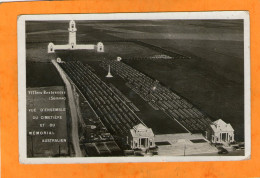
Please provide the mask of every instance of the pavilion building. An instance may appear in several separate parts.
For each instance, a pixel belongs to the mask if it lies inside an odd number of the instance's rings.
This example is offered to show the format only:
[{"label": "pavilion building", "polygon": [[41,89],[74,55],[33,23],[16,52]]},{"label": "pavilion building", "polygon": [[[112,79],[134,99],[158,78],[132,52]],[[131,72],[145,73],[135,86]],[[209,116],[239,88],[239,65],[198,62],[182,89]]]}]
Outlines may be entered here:
[{"label": "pavilion building", "polygon": [[209,129],[207,129],[206,134],[206,138],[212,142],[213,143],[227,143],[234,142],[234,130],[230,123],[225,123],[222,119],[218,119],[211,124],[210,125]]},{"label": "pavilion building", "polygon": [[143,124],[141,123],[133,127],[133,129],[130,129],[130,132],[128,138],[128,143],[131,147],[133,149],[146,149],[144,150],[155,147],[154,134],[151,128],[149,128]]}]

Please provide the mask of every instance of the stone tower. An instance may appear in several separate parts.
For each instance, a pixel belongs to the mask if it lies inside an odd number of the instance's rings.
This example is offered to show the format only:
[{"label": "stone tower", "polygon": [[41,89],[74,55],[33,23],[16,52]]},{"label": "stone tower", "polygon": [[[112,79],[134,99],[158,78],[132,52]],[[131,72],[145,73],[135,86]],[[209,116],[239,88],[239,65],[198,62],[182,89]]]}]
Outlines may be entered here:
[{"label": "stone tower", "polygon": [[55,53],[56,50],[95,50],[98,52],[104,52],[104,46],[102,42],[98,42],[97,45],[91,44],[77,44],[76,39],[76,34],[77,30],[75,21],[73,20],[72,19],[69,23],[69,29],[68,27],[69,35],[69,39],[67,44],[56,45],[53,43],[49,43],[48,46],[48,53]]},{"label": "stone tower", "polygon": [[69,44],[71,48],[71,49],[75,48],[76,44],[76,30],[77,32],[75,21],[71,20],[69,24],[69,30],[68,28],[69,32]]}]

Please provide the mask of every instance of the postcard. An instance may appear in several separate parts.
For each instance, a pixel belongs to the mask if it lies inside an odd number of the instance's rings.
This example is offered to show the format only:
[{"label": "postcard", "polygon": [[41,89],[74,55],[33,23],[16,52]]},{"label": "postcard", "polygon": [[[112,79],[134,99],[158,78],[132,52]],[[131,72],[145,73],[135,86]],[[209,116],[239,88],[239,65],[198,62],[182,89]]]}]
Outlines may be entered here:
[{"label": "postcard", "polygon": [[244,11],[220,11],[218,12],[186,12],[140,13],[27,15],[18,16],[18,61],[19,125],[19,161],[24,164],[87,163],[201,161],[211,161],[242,160],[250,159],[251,149],[250,122],[250,72],[249,13]]}]

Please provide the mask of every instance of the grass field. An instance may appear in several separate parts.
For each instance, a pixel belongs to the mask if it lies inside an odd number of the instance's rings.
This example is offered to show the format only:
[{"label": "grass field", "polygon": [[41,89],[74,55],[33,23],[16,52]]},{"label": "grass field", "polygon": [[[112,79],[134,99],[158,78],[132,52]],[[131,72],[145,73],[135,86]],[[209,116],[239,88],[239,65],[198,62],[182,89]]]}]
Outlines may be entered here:
[{"label": "grass field", "polygon": [[54,66],[50,63],[29,62],[28,62],[26,64],[26,87],[38,87],[57,86],[64,86],[64,84],[57,71]]}]

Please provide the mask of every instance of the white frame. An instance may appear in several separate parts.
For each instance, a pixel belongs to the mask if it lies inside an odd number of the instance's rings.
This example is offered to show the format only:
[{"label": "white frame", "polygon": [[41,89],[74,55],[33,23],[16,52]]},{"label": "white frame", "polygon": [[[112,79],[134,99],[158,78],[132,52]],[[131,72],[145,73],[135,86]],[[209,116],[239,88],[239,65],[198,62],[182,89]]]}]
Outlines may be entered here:
[{"label": "white frame", "polygon": [[[43,164],[78,163],[108,163],[131,162],[173,162],[204,161],[226,161],[245,160],[250,159],[251,153],[251,115],[250,106],[251,102],[250,95],[250,36],[249,11],[213,11],[211,12],[178,12],[144,13],[120,13],[98,14],[61,14],[39,15],[23,15],[19,16],[17,22],[18,27],[17,31],[18,35],[18,100],[19,132],[19,157],[20,163],[27,164]],[[65,20],[136,20],[154,20],[157,19],[169,19],[173,20],[182,19],[187,19],[191,20],[196,19],[244,19],[244,121],[245,131],[244,129],[245,137],[245,156],[165,156],[143,157],[84,157],[80,158],[76,157],[62,158],[27,158],[26,143],[26,67],[25,30],[25,22],[29,20],[32,21],[46,20],[50,21]]]}]

